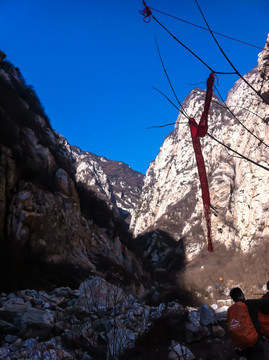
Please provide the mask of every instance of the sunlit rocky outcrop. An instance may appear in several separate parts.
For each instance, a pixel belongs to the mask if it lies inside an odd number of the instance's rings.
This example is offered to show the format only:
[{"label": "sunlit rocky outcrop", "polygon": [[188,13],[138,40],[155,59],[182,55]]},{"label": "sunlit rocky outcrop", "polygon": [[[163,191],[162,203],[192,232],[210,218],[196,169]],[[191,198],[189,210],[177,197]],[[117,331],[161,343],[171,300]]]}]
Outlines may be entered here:
[{"label": "sunlit rocky outcrop", "polygon": [[[264,101],[240,78],[229,93],[226,102],[222,102],[217,96],[213,97],[210,111],[208,132],[221,142],[241,154],[266,167],[267,170],[247,161],[218,143],[208,136],[201,139],[202,149],[205,161],[209,185],[212,208],[212,233],[213,241],[223,243],[228,247],[233,247],[247,251],[262,241],[268,241],[269,229],[269,218],[268,214],[269,198],[268,182],[269,178],[269,131],[268,78],[269,60],[268,53],[269,39],[259,57],[258,66],[243,77],[264,97]],[[167,136],[156,159],[151,163],[147,172],[139,205],[132,219],[131,227],[136,235],[157,229],[165,230],[176,239],[185,238],[186,250],[190,258],[197,255],[206,242],[206,232],[200,187],[189,127],[183,115],[179,114],[174,130]],[[205,94],[204,90],[194,89],[184,101],[183,106],[188,115],[199,121],[203,109]],[[239,123],[237,119],[247,128],[249,132]],[[259,139],[255,138],[250,132],[256,135]]]}]

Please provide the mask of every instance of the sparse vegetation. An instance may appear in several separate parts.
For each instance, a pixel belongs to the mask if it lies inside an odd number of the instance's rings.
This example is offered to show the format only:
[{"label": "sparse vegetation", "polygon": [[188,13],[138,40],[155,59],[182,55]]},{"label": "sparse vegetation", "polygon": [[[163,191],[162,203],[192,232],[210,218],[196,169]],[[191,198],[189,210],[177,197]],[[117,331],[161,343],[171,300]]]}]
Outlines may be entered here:
[{"label": "sparse vegetation", "polygon": [[[252,252],[247,253],[243,253],[235,248],[226,249],[225,245],[217,243],[213,254],[209,253],[205,247],[201,252],[198,257],[188,264],[185,269],[184,280],[186,287],[193,293],[200,294],[201,301],[205,302],[229,298],[228,290],[234,286],[242,286],[248,298],[255,297],[259,297],[263,294],[262,287],[266,284],[269,279],[269,266],[267,256],[269,249],[269,243],[263,242],[254,248]],[[209,294],[208,287],[212,287],[210,300],[208,298]],[[220,276],[223,280],[219,281]]]}]

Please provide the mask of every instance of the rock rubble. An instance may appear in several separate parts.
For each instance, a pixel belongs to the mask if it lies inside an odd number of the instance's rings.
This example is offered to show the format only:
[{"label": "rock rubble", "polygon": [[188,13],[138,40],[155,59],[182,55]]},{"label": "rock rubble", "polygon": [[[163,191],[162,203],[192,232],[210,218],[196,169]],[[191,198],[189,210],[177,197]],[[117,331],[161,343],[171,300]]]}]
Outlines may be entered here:
[{"label": "rock rubble", "polygon": [[[161,319],[178,319],[178,325],[184,333],[184,343],[180,343],[174,339],[167,347],[167,355],[171,359],[182,359],[174,354],[179,352],[179,348],[189,354],[189,360],[194,358],[191,349],[191,344],[204,339],[221,342],[225,334],[223,318],[219,319],[213,308],[204,304],[199,309],[182,307],[178,302],[161,303],[157,306],[149,306],[139,298],[134,297],[115,286],[98,277],[94,277],[83,282],[77,290],[72,290],[67,287],[56,288],[50,292],[25,289],[10,294],[0,293],[0,359],[10,360],[29,359],[82,359],[86,360],[95,359],[119,359],[125,352],[135,348],[137,339],[143,336],[154,327],[154,322]],[[224,313],[225,309],[219,309]]]}]

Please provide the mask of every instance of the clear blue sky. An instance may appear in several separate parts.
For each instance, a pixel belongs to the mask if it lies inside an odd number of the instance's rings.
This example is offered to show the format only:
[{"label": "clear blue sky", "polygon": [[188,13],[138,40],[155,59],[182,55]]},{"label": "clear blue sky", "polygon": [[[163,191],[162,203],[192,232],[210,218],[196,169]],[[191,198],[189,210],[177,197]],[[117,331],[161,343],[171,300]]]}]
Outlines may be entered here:
[{"label": "clear blue sky", "polygon": [[[155,159],[166,136],[172,131],[174,127],[147,130],[149,126],[174,122],[178,115],[176,110],[157,92],[151,88],[156,87],[173,99],[171,91],[167,82],[156,50],[155,37],[157,37],[164,62],[179,99],[183,101],[194,86],[188,84],[205,81],[210,72],[165,32],[154,20],[146,25],[138,11],[144,8],[141,0],[0,0],[0,47],[7,55],[7,59],[20,69],[28,84],[33,85],[42,103],[54,129],[65,137],[73,145],[110,159],[123,161],[136,170],[145,173],[151,161]],[[264,0],[198,0],[212,29],[216,31],[242,40],[263,47],[269,30],[269,0]],[[209,33],[161,14],[154,11],[154,15],[182,41],[218,71],[230,71],[231,69],[211,39]],[[148,5],[165,12],[205,27],[194,0],[147,0]],[[217,37],[223,47],[236,67],[244,74],[251,70],[257,63],[257,56],[260,50],[243,45],[221,37]],[[235,76],[219,76],[219,86],[224,97],[237,79]]]}]

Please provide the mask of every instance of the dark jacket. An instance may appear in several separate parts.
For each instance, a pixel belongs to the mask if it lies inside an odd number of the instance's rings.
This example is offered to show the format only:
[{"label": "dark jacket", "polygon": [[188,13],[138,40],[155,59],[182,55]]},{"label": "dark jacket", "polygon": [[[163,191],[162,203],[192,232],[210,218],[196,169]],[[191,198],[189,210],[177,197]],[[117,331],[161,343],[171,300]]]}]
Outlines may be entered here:
[{"label": "dark jacket", "polygon": [[265,297],[261,299],[241,300],[238,300],[243,302],[247,305],[250,316],[253,323],[258,334],[260,333],[260,323],[258,319],[258,311],[260,311],[265,314],[269,307],[269,298],[265,298]]},{"label": "dark jacket", "polygon": [[[264,307],[262,311],[265,315],[269,315],[269,305],[265,307]],[[266,294],[261,297],[263,298],[269,298],[269,292],[266,293]]]}]

